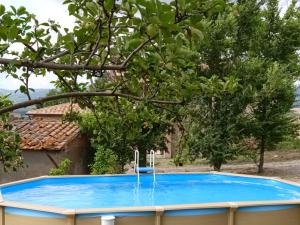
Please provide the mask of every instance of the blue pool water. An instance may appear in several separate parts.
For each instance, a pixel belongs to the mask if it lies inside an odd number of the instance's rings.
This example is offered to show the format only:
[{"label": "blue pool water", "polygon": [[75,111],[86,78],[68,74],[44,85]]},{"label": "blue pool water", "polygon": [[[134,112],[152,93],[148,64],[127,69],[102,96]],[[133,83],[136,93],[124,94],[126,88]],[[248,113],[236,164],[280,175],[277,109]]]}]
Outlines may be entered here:
[{"label": "blue pool water", "polygon": [[142,175],[138,186],[136,175],[122,176],[77,177],[75,178],[47,178],[16,185],[4,187],[0,189],[5,201],[12,201],[72,209],[95,208],[108,208],[140,206],[159,206],[183,204],[211,203],[220,202],[260,201],[263,200],[287,200],[300,199],[300,187],[295,186],[272,180],[264,179],[212,174],[162,174],[156,176],[156,181],[154,184],[152,175]]}]

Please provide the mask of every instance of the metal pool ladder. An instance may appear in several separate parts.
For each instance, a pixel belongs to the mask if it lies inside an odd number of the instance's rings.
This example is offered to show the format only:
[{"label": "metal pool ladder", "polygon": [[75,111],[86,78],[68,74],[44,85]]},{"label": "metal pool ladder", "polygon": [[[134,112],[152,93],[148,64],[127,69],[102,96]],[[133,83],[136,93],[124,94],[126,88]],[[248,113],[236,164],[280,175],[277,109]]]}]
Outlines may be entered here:
[{"label": "metal pool ladder", "polygon": [[144,167],[140,167],[139,164],[139,151],[137,150],[135,150],[134,170],[137,175],[138,180],[138,184],[140,180],[140,173],[152,173],[153,175],[153,180],[155,183],[155,151],[153,150],[150,151],[150,159],[149,166]]}]

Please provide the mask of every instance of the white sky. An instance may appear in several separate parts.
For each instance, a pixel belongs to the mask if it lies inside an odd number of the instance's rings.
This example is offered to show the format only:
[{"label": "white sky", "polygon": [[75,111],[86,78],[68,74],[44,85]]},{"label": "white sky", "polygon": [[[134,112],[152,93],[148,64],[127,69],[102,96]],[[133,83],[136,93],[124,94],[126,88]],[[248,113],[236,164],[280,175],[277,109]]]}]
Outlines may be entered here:
[{"label": "white sky", "polygon": [[[60,23],[64,27],[69,27],[69,28],[73,27],[74,19],[68,15],[67,7],[62,4],[63,0],[0,0],[0,4],[4,4],[7,9],[11,5],[17,7],[21,6],[25,6],[29,12],[34,13],[40,21],[46,21],[50,18],[55,20]],[[46,78],[41,76],[35,77],[30,78],[30,88],[53,88],[53,86],[50,82],[56,78],[53,74],[47,74]],[[6,78],[6,74],[0,74],[0,88],[15,90],[19,88],[20,84],[17,80],[10,78]],[[292,0],[281,0],[281,8],[285,11],[288,4]]]}]

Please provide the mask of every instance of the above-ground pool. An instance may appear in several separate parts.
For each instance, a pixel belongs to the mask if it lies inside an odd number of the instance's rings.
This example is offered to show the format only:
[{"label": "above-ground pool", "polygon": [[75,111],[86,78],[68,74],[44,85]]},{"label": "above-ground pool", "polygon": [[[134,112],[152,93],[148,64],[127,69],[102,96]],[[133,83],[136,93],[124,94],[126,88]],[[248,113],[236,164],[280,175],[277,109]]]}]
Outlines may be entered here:
[{"label": "above-ground pool", "polygon": [[276,179],[217,173],[204,173],[202,174],[156,174],[155,179],[152,174],[140,176],[140,180],[138,184],[136,175],[108,176],[78,176],[56,177],[43,177],[7,184],[0,186],[0,225],[44,225],[48,224],[55,225],[101,225],[101,218],[109,215],[114,216],[116,225],[236,225],[300,225],[300,186],[293,183]]}]

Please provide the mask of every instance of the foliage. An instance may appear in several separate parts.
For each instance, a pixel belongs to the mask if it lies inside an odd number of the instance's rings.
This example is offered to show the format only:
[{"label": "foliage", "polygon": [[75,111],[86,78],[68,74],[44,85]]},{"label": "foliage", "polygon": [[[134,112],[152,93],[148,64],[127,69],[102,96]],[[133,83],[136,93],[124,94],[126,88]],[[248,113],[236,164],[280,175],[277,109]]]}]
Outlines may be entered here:
[{"label": "foliage", "polygon": [[203,19],[202,23],[209,24],[204,35],[205,39],[200,44],[197,49],[203,61],[197,80],[199,80],[198,91],[189,105],[189,117],[186,122],[188,131],[186,136],[188,150],[194,158],[199,156],[207,158],[215,169],[219,170],[222,164],[242,153],[248,154],[241,142],[245,139],[254,138],[260,155],[259,170],[262,171],[264,150],[273,148],[284,136],[293,132],[294,128],[291,118],[287,114],[292,106],[294,98],[293,77],[299,73],[298,59],[299,39],[297,34],[299,27],[295,26],[299,23],[299,9],[293,1],[286,13],[280,18],[277,0],[269,0],[264,2],[248,0],[229,3],[220,11],[212,16]]},{"label": "foliage", "polygon": [[295,150],[300,150],[300,139],[298,137],[288,136],[284,138],[280,143],[276,145],[276,149],[279,150],[292,150],[297,149]]},{"label": "foliage", "polygon": [[[21,152],[19,148],[20,142],[21,141],[19,136],[14,130],[14,129],[13,125],[9,123],[9,115],[7,114],[0,114],[0,163],[1,163],[4,170],[5,171],[7,171],[11,169],[15,171],[17,168],[23,165],[22,159]],[[8,99],[6,96],[0,96],[0,107],[7,106],[13,104]]]},{"label": "foliage", "polygon": [[176,167],[179,166],[183,166],[183,165],[185,161],[185,160],[182,155],[178,154],[177,153],[173,159],[173,161]]},{"label": "foliage", "polygon": [[69,174],[71,165],[72,164],[71,160],[67,159],[65,159],[61,161],[57,168],[54,168],[50,169],[49,174],[49,175],[54,176],[65,175]]},{"label": "foliage", "polygon": [[262,88],[256,92],[251,108],[252,113],[249,113],[249,122],[251,135],[257,140],[260,157],[259,166],[259,172],[263,171],[263,160],[264,151],[274,149],[277,144],[284,140],[284,137],[288,134],[293,134],[296,127],[293,122],[293,118],[288,113],[294,101],[294,92],[293,83],[291,79],[285,75],[283,71],[279,69],[278,64],[275,64],[266,71],[266,80]]},{"label": "foliage", "polygon": [[194,161],[197,157],[205,157],[216,170],[220,170],[221,166],[229,160],[233,159],[240,153],[239,145],[239,141],[241,137],[241,125],[243,122],[243,113],[247,104],[247,99],[248,87],[242,86],[242,81],[236,70],[239,65],[239,54],[237,54],[237,38],[239,29],[236,7],[232,4],[228,4],[220,11],[216,12],[209,17],[204,18],[202,23],[206,24],[205,39],[196,48],[201,58],[202,62],[193,82],[196,90],[188,105],[187,111],[183,113],[188,115],[186,122],[186,147],[190,155],[189,158]]},{"label": "foliage", "polygon": [[188,123],[186,142],[190,156],[189,158],[194,160],[198,157],[203,157],[207,159],[214,168],[216,170],[220,170],[222,164],[235,158],[239,154],[238,147],[240,133],[239,126],[243,117],[241,115],[243,111],[243,107],[241,107],[241,101],[237,97],[237,93],[241,91],[241,88],[236,79],[227,79],[223,82],[215,76],[205,80],[201,94],[194,98],[189,107],[190,119]]},{"label": "foliage", "polygon": [[[295,75],[299,74],[299,66],[297,65],[298,57],[297,49],[300,47],[300,40],[296,33],[299,32],[299,27],[295,25],[300,23],[299,10],[294,1],[286,12],[281,18],[277,0],[269,0],[258,15],[260,19],[257,24],[261,28],[256,30],[255,46],[250,46],[251,59],[246,62],[243,71],[247,75],[244,80],[248,82],[252,87],[251,101],[248,107],[248,112],[249,126],[246,127],[246,132],[257,140],[257,150],[259,155],[258,172],[263,172],[264,156],[264,151],[274,149],[275,145],[282,141],[286,135],[292,135],[297,127],[289,113],[295,98],[294,94],[295,92],[293,83]],[[257,77],[252,75],[257,73]],[[282,46],[284,42],[285,47]]]},{"label": "foliage", "polygon": [[[195,0],[185,1],[133,0],[127,1],[65,0],[64,4],[68,7],[69,13],[76,21],[74,28],[70,30],[62,27],[52,19],[45,23],[39,21],[23,7],[6,9],[0,4],[0,72],[6,72],[10,76],[21,81],[20,91],[28,95],[30,100],[29,76],[44,76],[47,70],[51,70],[57,78],[55,85],[62,93],[69,92],[74,93],[87,92],[91,95],[76,97],[76,101],[83,107],[88,107],[91,111],[82,117],[74,117],[91,139],[93,147],[101,152],[99,158],[106,158],[101,149],[110,150],[123,170],[125,164],[131,160],[135,149],[140,149],[142,158],[141,165],[145,164],[146,152],[152,149],[164,149],[164,136],[175,123],[182,123],[186,129],[184,146],[192,158],[203,157],[209,160],[216,170],[220,169],[223,163],[234,158],[244,150],[242,144],[243,140],[255,138],[260,157],[260,172],[263,167],[263,159],[264,151],[272,148],[294,129],[287,114],[293,101],[293,79],[299,74],[300,12],[295,0],[292,2],[286,12],[280,13],[277,0],[258,1],[254,0],[234,1],[215,0],[201,1]],[[91,92],[101,92],[106,98],[92,97]],[[18,43],[24,45],[23,49],[15,51],[11,47]],[[174,106],[167,103],[183,103]],[[80,82],[84,78],[89,82]]]},{"label": "foliage", "polygon": [[93,162],[90,166],[91,172],[92,175],[103,174],[114,174],[119,173],[122,171],[120,167],[117,162],[117,158],[115,154],[112,150],[108,149],[106,149],[103,147],[99,145],[97,147],[96,145],[96,150]]},{"label": "foliage", "polygon": [[[124,166],[133,159],[134,150],[137,149],[140,151],[141,165],[145,165],[146,161],[146,153],[151,150],[163,150],[166,148],[165,143],[165,136],[170,124],[166,119],[157,112],[157,109],[145,103],[139,103],[139,104],[123,99],[116,99],[112,98],[100,99],[95,98],[93,102],[94,107],[90,113],[85,114],[79,119],[79,123],[83,130],[91,139],[92,146],[96,151],[95,160],[91,167],[93,169],[98,167],[97,162],[102,157],[112,156],[109,153],[103,155],[101,152],[106,151],[112,152],[120,168],[119,171],[124,172]],[[105,163],[104,161],[99,163]]]},{"label": "foliage", "polygon": [[[190,45],[203,39],[200,20],[203,14],[211,10],[216,11],[225,3],[219,0],[213,0],[201,5],[198,1],[173,1],[169,3],[155,0],[147,1],[143,0],[135,1],[124,0],[120,1],[111,0],[109,1],[65,0],[64,4],[68,7],[69,15],[76,19],[73,31],[62,27],[52,19],[47,22],[41,22],[32,14],[28,13],[24,7],[16,8],[12,6],[8,9],[1,5],[0,24],[0,55],[23,60],[28,63],[18,63],[14,60],[4,63],[0,68],[14,78],[23,82],[20,91],[29,95],[29,76],[44,76],[47,68],[52,70],[57,77],[56,84],[63,92],[85,91],[88,85],[78,79],[82,77],[91,80],[100,76],[107,70],[104,66],[115,65],[111,70],[124,70],[132,67],[136,64],[143,64],[142,58],[150,57],[159,61],[154,71],[158,69],[165,70],[165,77],[169,79],[169,71],[185,63],[185,58],[191,56]],[[11,45],[22,44],[24,48],[13,52]],[[62,68],[52,67],[53,64],[68,65]],[[164,78],[160,76],[159,83],[163,83]],[[81,69],[74,69],[78,65]],[[36,66],[39,62],[42,66]],[[147,70],[146,65],[142,69]],[[23,70],[20,74],[20,66]],[[96,69],[90,68],[95,65]],[[31,64],[27,62],[36,62]],[[134,78],[131,83],[135,82]]]},{"label": "foliage", "polygon": [[[69,14],[76,19],[74,29],[70,30],[62,27],[52,19],[47,22],[41,22],[33,15],[27,12],[24,7],[6,9],[1,4],[0,19],[0,55],[14,59],[0,62],[0,71],[4,71],[10,76],[23,82],[20,91],[29,94],[29,76],[44,76],[47,70],[52,70],[57,79],[54,84],[63,92],[109,91],[113,94],[123,93],[135,96],[141,103],[133,102],[129,99],[111,98],[107,100],[100,98],[77,98],[78,102],[83,106],[91,107],[94,112],[81,121],[84,130],[88,131],[94,145],[99,145],[111,150],[116,154],[118,161],[122,167],[132,158],[133,150],[137,148],[141,151],[142,164],[145,163],[146,150],[164,148],[164,136],[169,124],[173,122],[171,117],[165,116],[159,116],[160,111],[170,110],[168,106],[164,109],[154,107],[150,102],[156,99],[169,100],[182,100],[185,94],[192,95],[187,82],[197,64],[194,59],[198,56],[191,50],[194,45],[203,39],[201,19],[203,14],[211,10],[216,11],[223,5],[223,1],[215,0],[203,4],[195,0],[187,2],[181,1],[174,1],[170,3],[155,0],[147,1],[143,0],[135,1],[107,1],[65,0],[64,4],[68,6]],[[25,48],[14,51],[10,47],[20,42]],[[100,87],[94,84],[99,77],[104,78],[105,84]],[[83,76],[94,87],[89,90],[87,82],[79,82]]]}]

